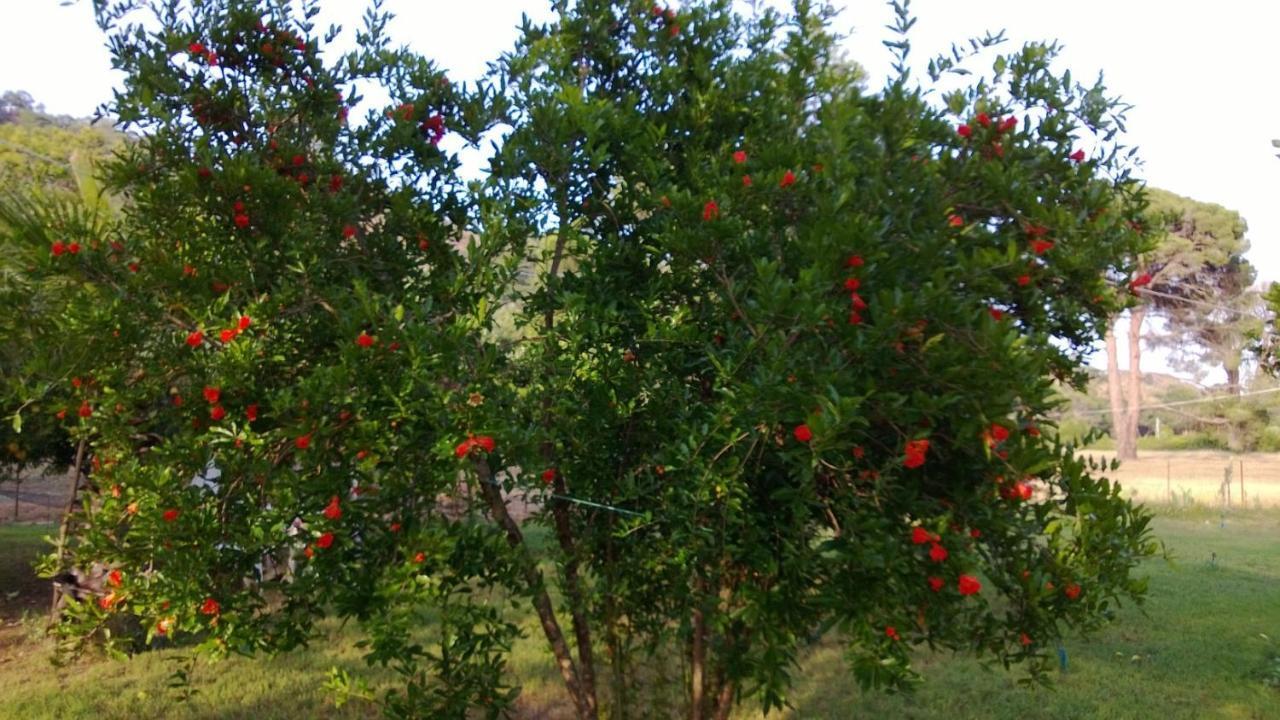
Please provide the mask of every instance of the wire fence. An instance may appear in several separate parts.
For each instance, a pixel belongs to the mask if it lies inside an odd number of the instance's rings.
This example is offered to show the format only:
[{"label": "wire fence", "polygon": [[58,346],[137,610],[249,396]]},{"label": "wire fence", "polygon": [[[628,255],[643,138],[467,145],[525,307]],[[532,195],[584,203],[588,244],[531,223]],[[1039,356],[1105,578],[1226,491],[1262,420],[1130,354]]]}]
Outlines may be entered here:
[{"label": "wire fence", "polygon": [[[1126,494],[1141,502],[1152,504],[1200,504],[1213,507],[1242,508],[1280,507],[1280,454],[1255,453],[1241,454],[1207,451],[1139,451],[1137,460],[1123,461],[1119,469],[1104,474],[1120,483]],[[1082,454],[1110,459],[1114,454],[1110,452],[1086,453]]]}]

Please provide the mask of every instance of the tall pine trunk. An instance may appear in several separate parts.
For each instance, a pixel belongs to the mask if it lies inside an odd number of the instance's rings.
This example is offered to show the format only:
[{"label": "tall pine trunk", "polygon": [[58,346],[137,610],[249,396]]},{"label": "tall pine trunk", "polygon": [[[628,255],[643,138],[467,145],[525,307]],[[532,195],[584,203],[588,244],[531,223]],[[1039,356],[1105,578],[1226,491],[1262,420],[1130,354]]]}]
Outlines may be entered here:
[{"label": "tall pine trunk", "polygon": [[1145,319],[1146,309],[1142,306],[1131,308],[1128,337],[1129,344],[1128,351],[1129,361],[1126,392],[1126,432],[1128,443],[1129,455],[1121,455],[1121,459],[1136,459],[1138,432],[1141,404],[1141,370],[1140,366],[1141,352],[1140,338],[1142,325]]},{"label": "tall pine trunk", "polygon": [[1107,358],[1107,381],[1111,420],[1112,436],[1114,440],[1116,455],[1123,458],[1131,457],[1133,453],[1127,432],[1126,416],[1122,385],[1119,367],[1118,350],[1115,332],[1115,318],[1108,325],[1105,335]]}]

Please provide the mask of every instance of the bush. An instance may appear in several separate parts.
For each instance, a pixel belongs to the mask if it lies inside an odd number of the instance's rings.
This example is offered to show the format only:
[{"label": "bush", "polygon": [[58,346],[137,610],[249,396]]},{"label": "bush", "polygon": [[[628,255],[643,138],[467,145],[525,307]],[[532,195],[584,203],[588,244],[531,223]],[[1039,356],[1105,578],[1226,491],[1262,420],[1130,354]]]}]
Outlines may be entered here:
[{"label": "bush", "polygon": [[[107,236],[78,236],[88,253],[50,255],[51,236],[34,222],[22,231],[38,280],[68,285],[59,323],[94,349],[75,370],[96,380],[71,396],[89,411],[67,420],[93,446],[99,495],[79,521],[73,561],[110,563],[121,574],[100,603],[77,607],[61,630],[70,641],[89,636],[115,612],[139,614],[155,636],[190,637],[212,653],[286,649],[308,641],[315,618],[330,613],[362,622],[370,661],[396,668],[404,683],[384,699],[392,717],[499,717],[516,697],[503,666],[515,629],[504,612],[508,599],[533,606],[578,717],[597,717],[602,696],[623,713],[650,692],[635,665],[650,652],[682,654],[690,717],[722,717],[748,697],[773,710],[785,704],[797,655],[808,639],[834,629],[846,641],[853,673],[868,687],[911,682],[909,647],[919,644],[977,652],[1044,672],[1063,627],[1096,627],[1113,601],[1143,595],[1129,570],[1150,551],[1148,518],[1093,468],[1038,430],[1056,403],[1051,377],[1071,381],[1108,315],[1121,307],[1128,260],[1146,245],[1136,223],[1144,198],[1111,137],[1121,118],[1100,87],[1076,87],[1050,68],[1057,48],[1037,43],[995,59],[994,74],[946,96],[949,113],[929,105],[925,94],[965,68],[939,57],[922,87],[903,73],[876,95],[862,92],[857,70],[839,59],[828,10],[801,1],[793,14],[737,15],[726,1],[688,3],[679,13],[642,3],[581,1],[525,35],[479,88],[453,86],[426,60],[386,48],[376,12],[355,53],[326,64],[311,24],[275,2],[202,2],[133,27],[128,3],[97,6],[128,84],[114,104],[122,123],[145,131],[107,177],[132,202]],[[448,132],[472,141],[490,127],[507,128],[484,182],[466,186],[437,142]],[[506,507],[513,491],[540,498],[555,543],[535,547]],[[344,124],[352,85],[382,87],[393,100],[352,127]],[[267,557],[296,564],[291,575],[244,582]]]}]

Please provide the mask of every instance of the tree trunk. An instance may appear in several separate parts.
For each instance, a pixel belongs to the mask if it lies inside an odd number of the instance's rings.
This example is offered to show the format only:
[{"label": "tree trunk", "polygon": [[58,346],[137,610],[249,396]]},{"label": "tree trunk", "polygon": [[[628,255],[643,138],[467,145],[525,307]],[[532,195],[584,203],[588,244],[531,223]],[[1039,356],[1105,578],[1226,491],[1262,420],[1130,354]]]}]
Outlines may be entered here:
[{"label": "tree trunk", "polygon": [[1141,370],[1140,366],[1141,350],[1140,340],[1142,324],[1147,310],[1141,306],[1131,309],[1130,314],[1128,338],[1129,342],[1128,353],[1129,354],[1126,401],[1126,433],[1129,439],[1130,454],[1122,459],[1137,459],[1137,445],[1141,403]]},{"label": "tree trunk", "polygon": [[[1245,423],[1232,419],[1232,413],[1227,412],[1227,439],[1228,449],[1233,452],[1243,452],[1245,448],[1245,442],[1246,430]],[[1239,355],[1224,364],[1224,368],[1226,375],[1227,393],[1237,397],[1241,392],[1240,382]]]},{"label": "tree trunk", "polygon": [[557,619],[542,576],[524,543],[524,538],[519,526],[509,514],[501,492],[495,484],[487,461],[480,460],[476,461],[477,483],[487,503],[493,518],[505,532],[509,545],[521,551],[522,570],[533,597],[533,603],[541,625],[558,664],[564,683],[574,705],[580,720],[596,720],[597,714],[594,698],[589,702],[586,697],[571,653]]},{"label": "tree trunk", "polygon": [[[82,438],[79,442],[75,456],[69,495],[62,519],[56,549],[56,570],[60,571],[65,552],[65,544],[80,485],[87,446],[87,440]],[[59,586],[55,582],[53,586],[49,621],[50,625],[57,621],[60,596]]]},{"label": "tree trunk", "polygon": [[[692,633],[690,655],[690,666],[691,670],[690,685],[690,720],[702,720],[705,701],[705,620],[701,607],[695,606],[692,616]],[[701,602],[700,595],[694,602]]]},{"label": "tree trunk", "polygon": [[1121,380],[1118,362],[1118,351],[1115,333],[1115,319],[1113,318],[1108,325],[1105,335],[1107,358],[1108,393],[1110,408],[1112,433],[1117,457],[1128,458],[1133,454],[1128,439],[1125,408],[1122,392]]}]

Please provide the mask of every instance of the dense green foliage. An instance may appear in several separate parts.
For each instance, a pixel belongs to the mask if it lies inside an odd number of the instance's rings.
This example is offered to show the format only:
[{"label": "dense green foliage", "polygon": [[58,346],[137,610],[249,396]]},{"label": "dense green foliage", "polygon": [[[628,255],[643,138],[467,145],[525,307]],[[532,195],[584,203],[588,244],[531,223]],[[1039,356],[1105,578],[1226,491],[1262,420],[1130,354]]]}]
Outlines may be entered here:
[{"label": "dense green foliage", "polygon": [[[54,325],[90,351],[46,369],[94,380],[68,390],[72,432],[92,445],[97,488],[78,517],[73,561],[117,568],[98,602],[76,605],[61,628],[70,641],[93,635],[123,611],[142,617],[150,635],[193,639],[214,653],[287,649],[303,643],[326,613],[361,621],[370,661],[392,667],[403,683],[383,698],[390,716],[462,717],[469,707],[497,718],[515,697],[504,660],[516,632],[507,605],[531,602],[578,716],[726,715],[748,697],[771,709],[785,705],[800,648],[833,628],[864,685],[899,686],[911,680],[909,647],[919,642],[1046,668],[1063,627],[1096,627],[1119,601],[1143,594],[1130,569],[1149,551],[1148,516],[1121,498],[1117,487],[1040,431],[1055,403],[1052,378],[1076,380],[1080,359],[1125,295],[1116,291],[1145,242],[1136,222],[1146,202],[1115,137],[1119,113],[1100,87],[1079,87],[1053,71],[1053,45],[936,59],[922,87],[903,72],[879,93],[865,94],[829,31],[830,11],[802,0],[790,14],[739,15],[723,0],[670,9],[597,0],[561,5],[555,23],[530,27],[479,88],[452,85],[425,59],[387,47],[376,11],[352,54],[330,58],[311,20],[316,8],[238,1],[201,3],[97,2],[98,14],[126,80],[111,109],[139,138],[104,176],[128,204],[107,226],[47,224],[33,211],[9,233],[30,257],[32,282],[63,286]],[[490,127],[506,132],[484,182],[465,186],[438,142],[447,131],[472,141]],[[636,701],[663,695],[636,667],[657,652],[685,657],[680,708]],[[547,550],[530,545],[506,506],[512,492],[538,498],[557,541]],[[925,95],[980,59],[994,71],[947,96],[949,115]],[[384,92],[392,102],[347,125],[353,87]],[[908,49],[902,34],[892,43],[902,66]]]}]

